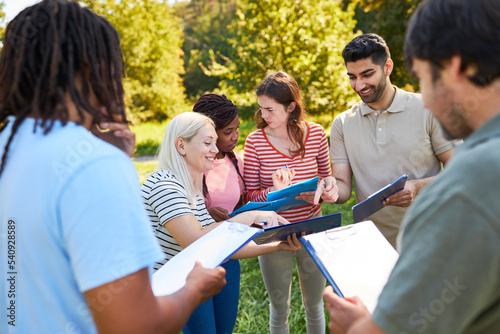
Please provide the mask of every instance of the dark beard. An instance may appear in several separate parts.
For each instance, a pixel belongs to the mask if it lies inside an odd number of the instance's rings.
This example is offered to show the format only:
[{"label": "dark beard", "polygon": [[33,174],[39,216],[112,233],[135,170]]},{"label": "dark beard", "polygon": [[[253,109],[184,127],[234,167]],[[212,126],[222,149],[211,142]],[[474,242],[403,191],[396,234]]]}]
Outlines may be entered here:
[{"label": "dark beard", "polygon": [[363,102],[367,104],[377,102],[382,96],[386,88],[387,84],[385,75],[374,89],[374,94],[372,98],[367,99],[358,94],[361,98]]}]

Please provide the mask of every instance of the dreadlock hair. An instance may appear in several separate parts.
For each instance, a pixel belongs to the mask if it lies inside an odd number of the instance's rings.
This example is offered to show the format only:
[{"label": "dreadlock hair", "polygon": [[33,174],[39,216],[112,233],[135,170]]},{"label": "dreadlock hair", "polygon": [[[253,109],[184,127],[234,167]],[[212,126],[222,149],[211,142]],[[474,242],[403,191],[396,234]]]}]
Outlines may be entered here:
[{"label": "dreadlock hair", "polygon": [[91,114],[94,124],[104,121],[105,117],[100,110],[92,106],[89,101],[92,93],[109,114],[120,114],[123,122],[127,122],[124,108],[122,79],[124,66],[117,32],[109,22],[86,8],[82,8],[78,3],[64,0],[44,0],[20,12],[7,26],[0,58],[0,132],[5,129],[8,116],[15,116],[10,136],[5,147],[0,166],[0,175],[4,170],[10,145],[19,127],[27,116],[36,119],[34,130],[40,125],[46,134],[50,132],[56,119],[66,125],[69,119],[67,101],[68,96],[74,104],[80,118],[78,125],[84,122],[84,113]]},{"label": "dreadlock hair", "polygon": [[[215,125],[216,131],[223,129],[231,123],[238,115],[237,107],[225,95],[211,94],[205,94],[198,99],[193,108],[193,111],[200,113],[212,119]],[[236,169],[238,175],[244,183],[244,179],[238,166],[238,161],[233,150],[229,152],[223,152],[230,158]],[[203,194],[206,199],[210,199],[204,176],[203,181]]]},{"label": "dreadlock hair", "polygon": [[[304,134],[304,130],[302,126],[304,119],[307,114],[301,98],[300,89],[295,79],[290,75],[282,71],[280,71],[267,76],[256,89],[256,95],[259,96],[265,95],[273,99],[280,104],[284,105],[285,109],[294,101],[296,106],[289,116],[287,122],[287,129],[288,135],[293,144],[298,145],[298,150],[290,150],[290,154],[293,156],[299,153],[303,159],[305,155]],[[259,129],[266,127],[267,123],[263,120],[260,108],[254,115],[254,119]]]}]

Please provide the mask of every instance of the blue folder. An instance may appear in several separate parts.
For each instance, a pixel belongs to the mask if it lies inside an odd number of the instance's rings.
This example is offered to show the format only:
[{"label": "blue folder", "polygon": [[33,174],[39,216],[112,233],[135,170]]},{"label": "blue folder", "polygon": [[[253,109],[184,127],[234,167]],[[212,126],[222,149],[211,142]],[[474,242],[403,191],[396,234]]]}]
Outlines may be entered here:
[{"label": "blue folder", "polygon": [[259,211],[273,211],[278,212],[282,207],[284,203],[288,202],[288,199],[285,198],[274,201],[266,202],[249,202],[247,203],[243,206],[229,214],[230,217],[232,217],[239,214],[247,211],[251,211],[255,210]]},{"label": "blue folder", "polygon": [[341,226],[341,213],[337,213],[331,215],[309,219],[304,221],[277,226],[265,228],[263,232],[253,239],[257,244],[262,244],[277,241],[285,241],[289,235],[296,233],[299,238],[301,233],[304,231],[307,235],[313,233],[320,232]]},{"label": "blue folder", "polygon": [[353,219],[355,223],[362,221],[374,213],[380,210],[384,207],[382,203],[385,199],[398,192],[404,189],[405,184],[407,180],[408,176],[404,174],[394,182],[381,189],[367,198],[367,199],[353,206]]},{"label": "blue folder", "polygon": [[287,187],[280,190],[268,193],[267,197],[267,201],[269,202],[282,199],[288,199],[288,201],[284,202],[278,212],[284,211],[295,207],[309,204],[308,202],[301,200],[296,200],[295,197],[299,196],[301,192],[306,192],[315,191],[317,187],[319,181],[319,177],[316,177]]},{"label": "blue folder", "polygon": [[266,202],[248,202],[243,206],[229,214],[230,218],[243,212],[255,210],[281,212],[295,207],[309,204],[308,202],[294,199],[303,192],[315,191],[320,177],[316,177],[290,186],[289,186],[280,190],[268,193]]}]

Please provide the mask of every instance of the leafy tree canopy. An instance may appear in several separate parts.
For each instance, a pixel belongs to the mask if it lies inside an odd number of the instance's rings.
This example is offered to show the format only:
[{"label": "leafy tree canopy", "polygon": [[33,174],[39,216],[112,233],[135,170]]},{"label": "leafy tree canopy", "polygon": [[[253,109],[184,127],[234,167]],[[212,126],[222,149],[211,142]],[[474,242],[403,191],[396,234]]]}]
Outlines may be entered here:
[{"label": "leafy tree canopy", "polygon": [[0,1],[0,51],[3,44],[5,29],[6,25],[5,18],[6,15],[3,9],[5,5],[3,1]]},{"label": "leafy tree canopy", "polygon": [[182,19],[184,30],[184,36],[183,50],[185,54],[183,58],[185,63],[184,85],[188,99],[195,100],[201,95],[207,91],[211,91],[217,87],[221,79],[215,76],[209,76],[204,73],[202,66],[208,66],[211,62],[211,50],[215,50],[214,55],[215,59],[220,62],[224,61],[224,56],[230,53],[231,47],[226,38],[228,34],[226,27],[235,18],[237,4],[236,0],[190,0],[192,1],[175,2],[174,9],[178,17]]},{"label": "leafy tree canopy", "polygon": [[[395,85],[409,89],[413,89],[418,86],[417,80],[408,74],[404,60],[404,42],[407,24],[411,15],[421,1],[419,0],[354,0],[358,2],[356,10],[357,28],[365,33],[376,33],[385,39],[391,51],[391,56],[394,61],[395,65],[394,71],[391,75],[391,80]],[[353,0],[346,1],[352,3]]]},{"label": "leafy tree canopy", "polygon": [[300,85],[307,109],[312,114],[327,114],[332,115],[347,108],[355,96],[349,85],[341,53],[344,47],[354,36],[355,22],[353,18],[355,4],[350,4],[344,7],[341,0],[249,0],[240,2],[237,9],[237,16],[226,29],[228,35],[227,39],[232,48],[225,62],[217,62],[214,56],[216,51],[212,52],[212,64],[205,70],[207,74],[223,78],[218,89],[231,97],[241,106],[250,106],[255,110],[256,100],[254,90],[268,73],[281,70],[291,73]]},{"label": "leafy tree canopy", "polygon": [[137,121],[152,120],[163,120],[186,110],[184,90],[180,76],[183,72],[182,51],[182,30],[180,21],[174,14],[170,5],[154,0],[80,0],[96,13],[105,17],[113,24],[120,34],[123,55],[125,60],[126,74],[124,85],[128,110],[133,120]]}]

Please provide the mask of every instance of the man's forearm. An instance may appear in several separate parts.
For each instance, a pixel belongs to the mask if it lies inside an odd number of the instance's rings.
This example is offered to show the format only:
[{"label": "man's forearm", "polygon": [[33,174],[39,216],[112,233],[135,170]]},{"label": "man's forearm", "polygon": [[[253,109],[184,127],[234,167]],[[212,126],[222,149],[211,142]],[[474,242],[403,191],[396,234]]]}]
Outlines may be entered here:
[{"label": "man's forearm", "polygon": [[350,199],[352,190],[352,186],[348,185],[344,182],[340,180],[337,180],[337,184],[338,192],[339,196],[336,202],[336,203],[341,204],[346,202]]},{"label": "man's forearm", "polygon": [[436,176],[431,176],[433,177],[422,178],[424,179],[413,180],[409,182],[412,182],[415,190],[415,195],[416,195],[428,184],[434,180]]}]

